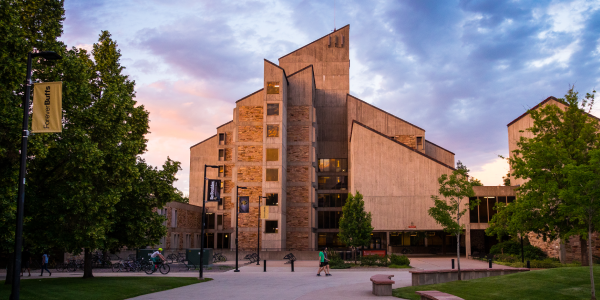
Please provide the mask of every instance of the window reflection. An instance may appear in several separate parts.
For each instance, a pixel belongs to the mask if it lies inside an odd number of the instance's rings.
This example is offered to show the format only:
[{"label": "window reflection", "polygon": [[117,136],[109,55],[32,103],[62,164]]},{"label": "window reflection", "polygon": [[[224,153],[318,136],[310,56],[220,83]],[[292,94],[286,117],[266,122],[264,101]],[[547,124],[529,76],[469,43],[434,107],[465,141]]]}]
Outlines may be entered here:
[{"label": "window reflection", "polygon": [[348,159],[342,158],[338,159],[319,159],[319,172],[347,172],[348,165],[347,160]]},{"label": "window reflection", "polygon": [[319,176],[318,179],[318,189],[325,190],[346,190],[347,188],[347,176]]}]

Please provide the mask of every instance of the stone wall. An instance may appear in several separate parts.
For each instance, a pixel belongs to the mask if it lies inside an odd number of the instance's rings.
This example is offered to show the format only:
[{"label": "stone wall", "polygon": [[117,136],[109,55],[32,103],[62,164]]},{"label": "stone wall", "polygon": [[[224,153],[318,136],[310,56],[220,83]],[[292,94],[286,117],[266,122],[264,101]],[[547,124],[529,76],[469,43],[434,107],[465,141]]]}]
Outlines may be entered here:
[{"label": "stone wall", "polygon": [[288,231],[286,237],[287,237],[286,244],[286,248],[291,249],[304,250],[308,250],[309,248],[308,237],[309,233],[307,232],[298,232]]},{"label": "stone wall", "polygon": [[239,109],[239,121],[242,122],[262,122],[263,120],[263,107],[261,106],[240,106]]},{"label": "stone wall", "polygon": [[286,222],[288,227],[309,227],[309,207],[287,207],[286,218]]},{"label": "stone wall", "polygon": [[291,162],[305,162],[309,161],[309,151],[310,149],[308,145],[289,145],[287,148],[287,160]]},{"label": "stone wall", "polygon": [[259,197],[263,196],[262,195],[262,187],[258,186],[260,187],[247,187],[247,189],[241,190],[239,192],[240,196],[249,196],[250,203],[258,203]]},{"label": "stone wall", "polygon": [[238,182],[262,182],[262,166],[243,166],[238,168],[237,176]]},{"label": "stone wall", "polygon": [[250,207],[249,212],[250,213],[243,213],[239,214],[239,218],[238,223],[240,228],[245,227],[252,227],[256,228],[258,225],[258,207]]},{"label": "stone wall", "polygon": [[232,177],[233,173],[233,169],[234,165],[224,165],[224,177]]},{"label": "stone wall", "polygon": [[225,161],[232,161],[233,153],[232,149],[230,148],[225,148],[224,150],[224,154],[225,158],[224,156]]},{"label": "stone wall", "polygon": [[262,142],[263,140],[263,127],[262,125],[258,125],[256,126],[239,126],[238,129],[238,138],[239,142]]},{"label": "stone wall", "polygon": [[395,136],[394,137],[394,141],[395,140],[410,147],[414,149],[416,149],[416,139],[415,135],[397,135]]},{"label": "stone wall", "polygon": [[[541,237],[537,237],[535,233],[529,233],[528,237],[531,244],[537,247],[540,247],[543,251],[547,253],[549,257],[560,258],[560,242],[557,240],[550,242],[544,242]],[[582,246],[580,242],[579,236],[575,236],[570,238],[565,243],[566,263],[570,263],[574,261],[581,262],[581,248]],[[599,233],[592,233],[592,243],[593,255],[600,256],[600,237]],[[587,247],[587,243],[584,243],[583,247]]]},{"label": "stone wall", "polygon": [[310,189],[306,186],[289,186],[287,187],[286,196],[286,201],[290,203],[309,203],[309,198],[308,189]]},{"label": "stone wall", "polygon": [[[239,232],[238,245],[240,249],[244,249],[255,250],[257,247],[257,237],[258,233],[255,231],[253,232]],[[243,255],[239,258],[243,261]],[[231,245],[235,246],[235,242]]]},{"label": "stone wall", "polygon": [[306,126],[290,125],[292,126],[288,126],[287,135],[287,141],[290,142],[296,142],[309,141],[309,128],[310,127]]},{"label": "stone wall", "polygon": [[263,158],[263,147],[261,146],[238,146],[238,161],[245,162],[262,162]]},{"label": "stone wall", "polygon": [[233,132],[227,131],[229,132],[225,132],[225,144],[228,145],[232,145],[233,143]]},{"label": "stone wall", "polygon": [[289,122],[300,121],[305,121],[309,120],[310,112],[310,106],[288,106],[287,109],[288,117],[287,121]]},{"label": "stone wall", "polygon": [[288,166],[287,171],[287,181],[290,182],[304,182],[308,181],[309,177],[308,168],[307,166]]},{"label": "stone wall", "polygon": [[233,182],[230,180],[225,180],[224,183],[224,193],[231,193],[234,186],[235,186]]}]

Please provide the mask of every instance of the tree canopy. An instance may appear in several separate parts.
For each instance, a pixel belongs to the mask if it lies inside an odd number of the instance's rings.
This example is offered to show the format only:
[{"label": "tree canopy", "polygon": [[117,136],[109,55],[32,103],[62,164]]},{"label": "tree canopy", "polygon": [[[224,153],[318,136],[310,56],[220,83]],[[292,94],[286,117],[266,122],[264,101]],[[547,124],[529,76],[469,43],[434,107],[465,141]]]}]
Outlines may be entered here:
[{"label": "tree canopy", "polygon": [[363,195],[357,191],[355,195],[349,194],[346,202],[342,209],[342,215],[339,222],[340,231],[338,235],[341,241],[354,249],[360,247],[369,245],[373,228],[371,225],[372,219],[371,213],[366,213],[364,206]]}]

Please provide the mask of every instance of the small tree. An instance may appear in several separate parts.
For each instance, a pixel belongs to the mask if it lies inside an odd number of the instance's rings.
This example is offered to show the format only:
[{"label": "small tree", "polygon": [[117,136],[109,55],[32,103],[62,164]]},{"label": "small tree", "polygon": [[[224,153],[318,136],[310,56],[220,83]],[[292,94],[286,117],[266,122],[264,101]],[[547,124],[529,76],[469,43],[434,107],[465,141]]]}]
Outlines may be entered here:
[{"label": "small tree", "polygon": [[356,254],[355,252],[358,247],[367,246],[370,242],[373,229],[371,225],[372,219],[371,213],[365,212],[364,205],[363,196],[357,191],[356,195],[348,194],[348,198],[342,210],[343,212],[339,222],[340,231],[338,235],[342,242],[352,248],[354,260],[356,264]]},{"label": "small tree", "polygon": [[460,263],[460,235],[464,230],[464,224],[460,225],[460,219],[467,211],[471,206],[475,206],[479,204],[479,200],[468,201],[469,197],[474,197],[473,187],[474,183],[468,179],[468,169],[459,161],[457,170],[453,171],[451,175],[444,174],[437,179],[440,185],[439,194],[443,196],[446,200],[441,200],[438,195],[432,195],[431,197],[435,205],[428,210],[429,215],[439,224],[443,227],[445,231],[456,236],[457,240],[457,254],[458,280],[461,280]]}]

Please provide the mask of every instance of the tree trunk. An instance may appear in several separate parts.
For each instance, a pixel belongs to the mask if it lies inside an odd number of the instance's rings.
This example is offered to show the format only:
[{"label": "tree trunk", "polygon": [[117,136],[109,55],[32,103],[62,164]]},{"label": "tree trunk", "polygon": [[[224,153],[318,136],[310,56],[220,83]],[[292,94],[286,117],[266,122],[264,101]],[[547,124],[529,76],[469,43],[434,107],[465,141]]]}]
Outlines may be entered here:
[{"label": "tree trunk", "polygon": [[460,233],[458,233],[457,236],[457,263],[458,275],[458,279],[459,281],[462,280],[461,274],[460,263]]},{"label": "tree trunk", "polygon": [[5,281],[5,285],[12,285],[13,280],[14,264],[14,253],[10,253],[8,258],[7,269],[6,277]]},{"label": "tree trunk", "polygon": [[593,253],[592,246],[592,228],[591,219],[588,226],[588,248],[587,246],[588,252],[589,266],[590,270],[591,290],[591,298],[592,300],[596,300],[595,290],[594,277],[593,270],[593,266],[592,251]]},{"label": "tree trunk", "polygon": [[83,278],[92,278],[94,277],[92,273],[92,254],[90,249],[89,248],[85,248],[84,251],[84,274]]},{"label": "tree trunk", "polygon": [[590,261],[588,259],[588,247],[586,247],[586,240],[584,240],[582,236],[580,236],[580,240],[581,258],[581,266],[588,266],[590,265]]},{"label": "tree trunk", "polygon": [[521,249],[522,263],[524,263],[524,243],[523,234],[521,234]]}]

